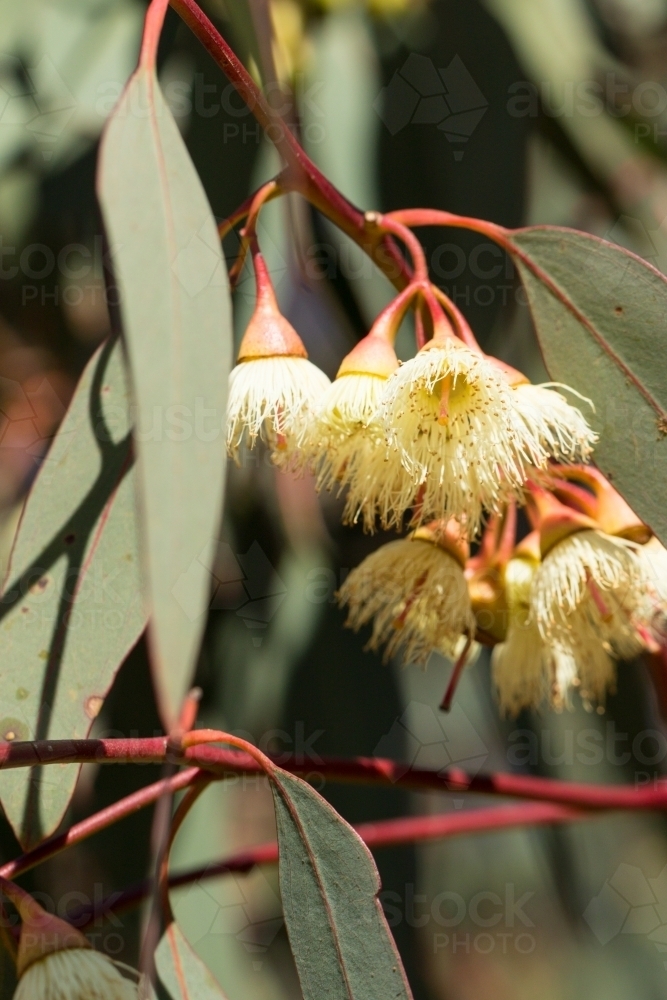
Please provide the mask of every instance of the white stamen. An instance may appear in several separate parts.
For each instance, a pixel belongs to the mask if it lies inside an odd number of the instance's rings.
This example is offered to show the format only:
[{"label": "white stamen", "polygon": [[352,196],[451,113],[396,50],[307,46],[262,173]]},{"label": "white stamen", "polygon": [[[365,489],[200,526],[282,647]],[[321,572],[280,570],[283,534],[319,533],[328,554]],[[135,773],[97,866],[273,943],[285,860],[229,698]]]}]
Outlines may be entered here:
[{"label": "white stamen", "polygon": [[227,450],[237,462],[239,450],[244,440],[253,448],[258,437],[263,437],[274,451],[276,459],[282,452],[292,456],[300,446],[324,394],[330,384],[329,379],[321,370],[304,358],[281,356],[246,360],[236,365],[230,374],[227,416]]},{"label": "white stamen", "polygon": [[106,956],[91,949],[78,948],[58,951],[49,954],[30,965],[21,977],[12,1000],[138,1000],[137,985],[124,977]]},{"label": "white stamen", "polygon": [[461,566],[450,554],[438,546],[427,541],[408,538],[386,544],[368,557],[348,576],[339,592],[339,603],[349,606],[348,624],[356,630],[373,620],[372,635],[367,647],[376,650],[386,643],[385,660],[401,650],[406,662],[425,664],[432,650],[436,649],[454,659],[461,635],[474,633],[475,625],[466,583]]}]

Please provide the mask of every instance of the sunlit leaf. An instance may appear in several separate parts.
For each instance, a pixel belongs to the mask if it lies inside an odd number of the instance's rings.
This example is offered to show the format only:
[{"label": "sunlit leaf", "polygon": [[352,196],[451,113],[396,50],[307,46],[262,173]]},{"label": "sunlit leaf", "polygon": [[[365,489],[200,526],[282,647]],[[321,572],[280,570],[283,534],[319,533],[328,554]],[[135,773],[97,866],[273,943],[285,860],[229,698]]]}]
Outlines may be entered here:
[{"label": "sunlit leaf", "polygon": [[667,357],[664,332],[667,325],[667,278],[639,257],[595,237],[566,229],[532,228],[513,233],[510,239],[520,256],[516,256],[547,368],[553,379],[567,384],[594,402],[595,414],[576,399],[601,437],[594,454],[596,464],[642,518],[667,542]]},{"label": "sunlit leaf", "polygon": [[378,899],[380,881],[372,856],[357,834],[318,793],[302,780],[278,769],[271,772],[278,831],[280,886],[286,925],[299,976],[304,1000],[407,1000],[411,995],[402,964]]},{"label": "sunlit leaf", "polygon": [[[0,738],[11,740],[86,738],[118,668],[146,625],[142,609],[129,416],[128,388],[120,343],[101,347],[86,367],[69,408],[27,500],[13,550],[0,606]],[[57,827],[73,793],[79,766],[11,770],[0,773],[0,796],[6,813],[22,844],[27,847],[43,839]]]},{"label": "sunlit leaf", "polygon": [[101,149],[98,186],[119,294],[123,331],[128,347],[137,416],[136,442],[145,575],[151,615],[149,638],[158,701],[165,727],[172,727],[192,676],[205,623],[210,589],[210,568],[221,513],[225,470],[224,424],[228,373],[231,362],[231,320],[228,284],[214,219],[199,180],[152,70],[142,65],[136,72],[107,125]]},{"label": "sunlit leaf", "polygon": [[180,930],[176,922],[171,922],[155,951],[155,960],[158,976],[173,1000],[225,1000],[225,995],[205,965],[196,954]]}]

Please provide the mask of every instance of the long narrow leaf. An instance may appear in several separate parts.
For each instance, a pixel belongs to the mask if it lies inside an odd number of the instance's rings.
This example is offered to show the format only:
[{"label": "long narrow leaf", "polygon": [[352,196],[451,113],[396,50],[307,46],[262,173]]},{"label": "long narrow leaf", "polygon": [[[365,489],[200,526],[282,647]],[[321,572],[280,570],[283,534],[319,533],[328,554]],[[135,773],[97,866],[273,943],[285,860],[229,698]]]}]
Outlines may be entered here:
[{"label": "long narrow leaf", "polygon": [[214,219],[190,157],[160,90],[153,68],[140,64],[107,125],[100,154],[98,187],[119,293],[123,332],[128,348],[137,415],[136,443],[145,581],[151,617],[149,635],[157,697],[165,727],[173,726],[196,663],[209,596],[211,564],[222,506],[225,467],[224,426],[228,374],[231,362],[231,321],[228,282]]},{"label": "long narrow leaf", "polygon": [[[130,434],[128,389],[120,342],[100,347],[85,369],[68,410],[28,498],[17,535],[0,604],[0,739],[21,740],[86,738],[121,663],[146,625],[142,608]],[[18,769],[0,773],[0,795],[4,809],[22,845],[28,848],[51,834],[58,825],[74,791],[79,765],[52,768]]]}]

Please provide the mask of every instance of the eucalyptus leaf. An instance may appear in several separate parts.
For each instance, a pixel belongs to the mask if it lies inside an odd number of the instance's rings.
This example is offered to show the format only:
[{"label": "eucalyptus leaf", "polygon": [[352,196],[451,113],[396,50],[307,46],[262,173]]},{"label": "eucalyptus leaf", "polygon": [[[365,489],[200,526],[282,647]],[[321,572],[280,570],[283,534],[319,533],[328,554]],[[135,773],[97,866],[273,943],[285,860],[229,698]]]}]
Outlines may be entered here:
[{"label": "eucalyptus leaf", "polygon": [[232,328],[228,281],[214,219],[194,167],[151,68],[139,66],[108,123],[100,152],[98,187],[120,299],[121,320],[128,351],[137,415],[136,440],[143,562],[150,613],[149,637],[157,698],[165,728],[173,727],[193,673],[205,623],[211,584],[210,571],[221,514],[226,463],[224,427],[228,376],[231,363]]},{"label": "eucalyptus leaf", "polygon": [[[142,608],[130,430],[128,387],[121,344],[116,340],[101,347],[86,366],[68,410],[26,501],[0,602],[0,738],[10,740],[71,739],[87,737],[119,667],[146,625]],[[22,845],[27,848],[49,836],[59,824],[72,796],[80,765],[0,771],[0,796],[4,810]]]},{"label": "eucalyptus leaf", "polygon": [[278,832],[280,887],[287,930],[305,1000],[407,1000],[411,993],[400,958],[377,896],[380,889],[380,879],[371,854],[357,834],[318,793],[302,780],[276,768],[271,773]]},{"label": "eucalyptus leaf", "polygon": [[176,922],[171,922],[167,928],[155,952],[156,969],[161,982],[173,1000],[225,1000],[225,995],[205,965],[196,954],[182,933]]},{"label": "eucalyptus leaf", "polygon": [[600,436],[593,460],[647,525],[667,544],[667,352],[664,345],[667,320],[667,278],[633,253],[592,236],[566,229],[536,227],[517,231],[510,236],[510,249],[519,268],[547,368],[554,381],[563,382],[593,402],[595,413],[575,399],[570,400],[581,407]]}]

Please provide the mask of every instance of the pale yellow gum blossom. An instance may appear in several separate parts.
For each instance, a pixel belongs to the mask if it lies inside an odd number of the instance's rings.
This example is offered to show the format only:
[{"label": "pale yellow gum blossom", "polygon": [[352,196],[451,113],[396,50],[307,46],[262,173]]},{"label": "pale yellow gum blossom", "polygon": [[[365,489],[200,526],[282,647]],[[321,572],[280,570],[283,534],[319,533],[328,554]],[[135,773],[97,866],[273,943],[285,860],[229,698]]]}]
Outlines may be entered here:
[{"label": "pale yellow gum blossom", "polygon": [[389,450],[381,428],[371,425],[331,442],[325,457],[321,461],[318,474],[318,488],[337,489],[339,493],[347,490],[342,520],[346,524],[362,523],[366,531],[372,533],[380,525],[383,529],[400,528],[403,518],[403,511],[410,505],[415,493],[414,486],[395,451]]},{"label": "pale yellow gum blossom", "polygon": [[360,427],[367,426],[377,412],[386,381],[383,377],[367,373],[350,373],[339,376],[329,385],[320,402],[318,413],[317,424],[325,431],[330,428],[334,428],[344,433],[352,433]]},{"label": "pale yellow gum blossom", "polygon": [[91,949],[77,948],[53,952],[31,964],[20,979],[12,1000],[138,1000],[138,989],[136,984],[124,977],[107,957]]},{"label": "pale yellow gum blossom", "polygon": [[560,542],[547,554],[535,575],[531,594],[533,611],[539,631],[544,640],[576,659],[577,677],[581,695],[585,702],[603,701],[606,691],[614,685],[615,659],[631,659],[640,654],[646,646],[639,629],[645,624],[648,579],[640,545],[593,530],[575,532]]},{"label": "pale yellow gum blossom", "polygon": [[472,534],[479,529],[485,509],[495,512],[502,501],[513,495],[520,495],[529,466],[544,466],[549,455],[540,439],[540,434],[516,405],[516,393],[503,373],[489,361],[464,345],[452,340],[421,351],[397,370],[388,380],[381,407],[381,415],[389,443],[397,449],[416,487],[422,486],[421,515],[423,520],[451,516],[465,520]]},{"label": "pale yellow gum blossom", "polygon": [[532,604],[533,582],[540,564],[534,559],[522,557],[510,560],[506,569],[505,582],[509,612],[509,621],[506,641],[495,647],[492,653],[492,675],[501,711],[514,718],[523,708],[537,708],[545,702],[558,710],[571,706],[572,691],[577,688],[585,704],[603,702],[607,691],[614,686],[615,662],[599,636],[592,633],[577,637],[577,645],[573,647],[570,636],[559,632],[555,638],[545,639],[538,626]]},{"label": "pale yellow gum blossom", "polygon": [[401,525],[402,513],[414,498],[414,487],[396,452],[388,448],[382,427],[375,419],[386,381],[383,377],[370,374],[353,373],[340,376],[331,384],[324,396],[315,422],[304,440],[303,449],[306,460],[316,472],[318,489],[336,490],[339,494],[347,490],[342,523],[354,524],[361,520],[366,531],[373,532],[379,522],[384,529]]},{"label": "pale yellow gum blossom", "polygon": [[356,630],[372,621],[372,635],[367,647],[376,650],[385,645],[385,660],[400,652],[406,662],[425,664],[434,649],[451,658],[456,656],[462,634],[474,634],[475,624],[462,567],[458,561],[436,544],[419,539],[408,538],[388,543],[369,556],[349,574],[338,594],[339,603],[348,607],[348,625]]},{"label": "pale yellow gum blossom", "polygon": [[251,449],[260,437],[267,442],[277,460],[281,458],[281,452],[290,457],[295,455],[302,444],[330,381],[322,371],[305,358],[280,355],[243,360],[233,368],[230,374],[227,413],[227,452],[238,462],[240,449],[245,441]]},{"label": "pale yellow gum blossom", "polygon": [[544,452],[562,462],[585,462],[590,458],[597,438],[579,409],[569,403],[567,399],[553,387],[523,383],[513,387],[514,403],[530,432],[530,440],[539,441],[539,449],[533,464],[540,465]]},{"label": "pale yellow gum blossom", "polygon": [[622,643],[628,629],[628,619],[641,604],[647,581],[636,543],[592,530],[582,530],[568,536],[553,547],[544,558],[535,575],[532,592],[533,608],[541,633],[546,639],[558,632],[570,632],[575,628],[584,629],[586,620],[599,634],[608,634]]},{"label": "pale yellow gum blossom", "polygon": [[508,562],[505,574],[505,584],[509,615],[506,641],[494,647],[492,654],[492,678],[496,689],[501,710],[506,715],[515,716],[524,708],[538,706],[549,693],[549,660],[547,648],[531,613],[531,590],[533,580],[538,564],[534,559],[514,558]]},{"label": "pale yellow gum blossom", "polygon": [[654,642],[663,645],[667,642],[667,550],[655,536],[638,548],[638,554],[646,577],[645,598],[641,614],[647,630],[649,638]]}]

